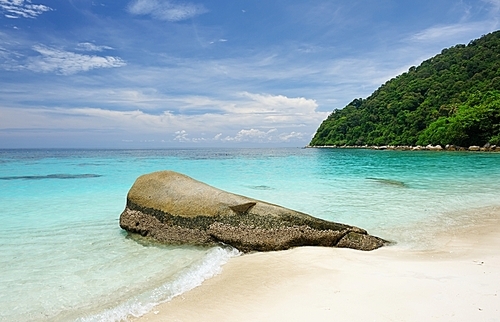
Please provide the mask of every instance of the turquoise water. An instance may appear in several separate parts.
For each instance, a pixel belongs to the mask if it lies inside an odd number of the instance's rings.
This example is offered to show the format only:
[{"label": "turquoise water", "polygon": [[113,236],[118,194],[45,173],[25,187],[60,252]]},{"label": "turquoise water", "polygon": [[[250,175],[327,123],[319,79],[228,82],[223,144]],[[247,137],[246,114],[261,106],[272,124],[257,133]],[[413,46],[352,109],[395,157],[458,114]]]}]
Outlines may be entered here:
[{"label": "turquoise water", "polygon": [[116,321],[148,312],[154,304],[165,301],[200,284],[203,280],[217,274],[224,263],[239,252],[229,248],[200,248],[151,245],[129,236],[119,228],[118,219],[124,207],[128,190],[139,175],[158,170],[175,170],[222,189],[285,206],[322,218],[359,226],[378,236],[395,241],[402,247],[422,249],[434,247],[428,240],[428,235],[480,220],[481,209],[500,205],[500,153],[484,153],[348,150],[346,149],[281,149],[121,150],[0,150],[0,269],[0,321]]}]

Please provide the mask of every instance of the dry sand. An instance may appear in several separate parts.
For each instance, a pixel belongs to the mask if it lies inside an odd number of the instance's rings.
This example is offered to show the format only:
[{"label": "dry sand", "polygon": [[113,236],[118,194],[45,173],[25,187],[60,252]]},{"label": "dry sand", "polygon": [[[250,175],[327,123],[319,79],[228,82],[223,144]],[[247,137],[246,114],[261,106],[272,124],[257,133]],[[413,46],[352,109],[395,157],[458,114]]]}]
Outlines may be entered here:
[{"label": "dry sand", "polygon": [[500,210],[493,207],[492,214],[474,226],[445,232],[437,237],[439,248],[423,251],[408,250],[396,245],[369,252],[344,249],[313,247],[301,247],[285,251],[247,254],[230,260],[223,268],[222,273],[206,281],[200,286],[157,307],[138,321],[370,321],[500,321]]}]

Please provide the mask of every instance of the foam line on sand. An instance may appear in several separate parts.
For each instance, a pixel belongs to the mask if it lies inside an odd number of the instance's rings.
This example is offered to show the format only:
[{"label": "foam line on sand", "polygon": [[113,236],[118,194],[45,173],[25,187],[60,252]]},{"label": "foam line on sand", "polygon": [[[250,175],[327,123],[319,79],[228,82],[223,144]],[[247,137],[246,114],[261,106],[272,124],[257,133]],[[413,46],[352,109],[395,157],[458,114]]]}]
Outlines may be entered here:
[{"label": "foam line on sand", "polygon": [[247,254],[230,260],[224,267],[221,274],[204,282],[201,286],[156,307],[153,311],[137,320],[142,321],[363,321],[498,321],[500,314],[500,208],[490,209],[490,214],[474,225],[447,231],[432,237],[437,239],[439,247],[428,250],[410,250],[397,245],[368,252],[345,249],[314,247],[301,247],[285,251]]}]

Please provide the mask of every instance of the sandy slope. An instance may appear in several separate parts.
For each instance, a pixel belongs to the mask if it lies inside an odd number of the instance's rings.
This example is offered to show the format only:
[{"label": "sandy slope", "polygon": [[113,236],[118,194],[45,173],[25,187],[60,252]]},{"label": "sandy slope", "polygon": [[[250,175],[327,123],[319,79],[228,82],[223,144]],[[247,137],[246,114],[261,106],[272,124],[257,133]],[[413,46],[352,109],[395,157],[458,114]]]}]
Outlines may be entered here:
[{"label": "sandy slope", "polygon": [[440,248],[424,251],[413,251],[397,246],[386,247],[372,252],[365,252],[347,249],[312,247],[302,247],[286,251],[249,254],[232,259],[224,266],[221,274],[205,282],[199,287],[157,307],[154,311],[140,318],[139,321],[363,321],[500,321],[500,209],[493,208],[489,216],[471,227],[446,232],[438,236]]}]

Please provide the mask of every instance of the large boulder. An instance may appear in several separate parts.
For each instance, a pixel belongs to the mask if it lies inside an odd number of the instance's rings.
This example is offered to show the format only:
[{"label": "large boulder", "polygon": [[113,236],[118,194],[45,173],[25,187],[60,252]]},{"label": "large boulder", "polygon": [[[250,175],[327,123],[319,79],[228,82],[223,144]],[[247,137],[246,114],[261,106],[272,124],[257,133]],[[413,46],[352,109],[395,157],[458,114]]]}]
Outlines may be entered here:
[{"label": "large boulder", "polygon": [[367,234],[365,230],[355,227],[319,219],[306,214],[265,202],[226,192],[195,180],[182,174],[170,171],[160,171],[140,176],[129,191],[126,206],[120,217],[120,227],[130,232],[150,237],[162,243],[175,244],[210,245],[221,243],[228,244],[244,252],[282,250],[297,246],[330,246],[354,248],[361,250],[372,250],[383,246],[387,241]]}]

